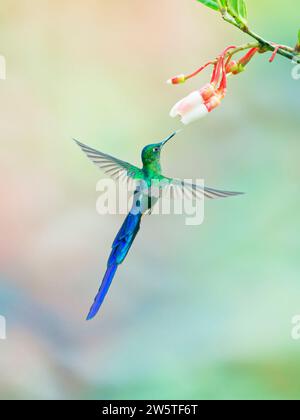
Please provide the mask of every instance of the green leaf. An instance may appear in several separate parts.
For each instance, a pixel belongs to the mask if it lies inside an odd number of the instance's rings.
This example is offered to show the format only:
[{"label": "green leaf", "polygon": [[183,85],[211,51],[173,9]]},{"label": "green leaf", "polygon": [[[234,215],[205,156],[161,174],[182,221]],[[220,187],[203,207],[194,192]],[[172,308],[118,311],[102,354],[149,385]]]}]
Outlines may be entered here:
[{"label": "green leaf", "polygon": [[[218,1],[216,0],[197,0],[206,6],[212,8],[210,9],[217,10],[218,12],[219,8]],[[225,0],[221,0],[223,1]]]},{"label": "green leaf", "polygon": [[300,44],[300,30],[299,28],[298,35],[298,44]]},{"label": "green leaf", "polygon": [[237,22],[237,23],[241,23],[245,25],[247,25],[247,7],[245,1],[246,0],[228,0],[227,3],[229,15],[230,13],[232,17],[234,17]]},{"label": "green leaf", "polygon": [[220,11],[222,9],[226,9],[227,7],[227,0],[218,0],[219,7]]}]

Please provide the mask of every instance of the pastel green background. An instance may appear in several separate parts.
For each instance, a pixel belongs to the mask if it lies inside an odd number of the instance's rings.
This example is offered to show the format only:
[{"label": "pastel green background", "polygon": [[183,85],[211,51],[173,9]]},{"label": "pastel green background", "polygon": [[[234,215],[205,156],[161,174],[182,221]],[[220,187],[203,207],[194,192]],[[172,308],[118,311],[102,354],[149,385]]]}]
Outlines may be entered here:
[{"label": "pastel green background", "polygon": [[[72,137],[133,163],[139,163],[140,150],[145,144],[161,139],[181,124],[169,118],[168,113],[175,101],[204,84],[210,78],[207,72],[185,85],[170,88],[164,81],[175,74],[193,70],[222,51],[228,45],[242,43],[250,39],[222,21],[217,13],[192,0],[72,0],[3,0],[0,7],[0,52],[7,59],[7,81],[0,81],[1,179],[0,257],[1,261],[0,313],[7,318],[7,341],[0,341],[0,398],[89,399],[234,399],[300,398],[300,343],[291,339],[291,317],[300,313],[299,238],[300,225],[299,104],[300,81],[291,79],[292,63],[280,57],[269,65],[267,55],[258,57],[244,74],[230,80],[228,95],[220,108],[205,119],[186,128],[163,153],[163,167],[166,175],[187,178],[204,178],[208,186],[247,192],[243,197],[206,203],[205,223],[198,227],[188,227],[181,216],[147,217],[127,261],[119,270],[100,315],[91,323],[84,320],[104,271],[111,243],[122,221],[122,216],[98,216],[95,209],[97,194],[95,187],[101,175],[72,141]],[[254,30],[274,41],[294,45],[299,27],[299,1],[248,0],[249,19]]]}]

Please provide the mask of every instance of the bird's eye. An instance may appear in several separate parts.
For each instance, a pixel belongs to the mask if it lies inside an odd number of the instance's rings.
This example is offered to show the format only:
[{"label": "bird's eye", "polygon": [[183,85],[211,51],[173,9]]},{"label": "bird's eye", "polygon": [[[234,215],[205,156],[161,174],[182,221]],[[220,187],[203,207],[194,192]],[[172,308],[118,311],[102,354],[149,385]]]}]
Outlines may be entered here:
[{"label": "bird's eye", "polygon": [[159,150],[158,146],[157,148],[156,146],[153,150],[153,152],[158,152]]}]

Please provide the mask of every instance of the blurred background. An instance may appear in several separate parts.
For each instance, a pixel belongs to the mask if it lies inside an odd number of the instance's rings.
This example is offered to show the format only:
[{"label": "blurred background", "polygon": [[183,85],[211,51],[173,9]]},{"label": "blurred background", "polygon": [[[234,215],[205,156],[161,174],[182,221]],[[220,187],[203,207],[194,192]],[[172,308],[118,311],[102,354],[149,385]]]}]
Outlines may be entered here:
[{"label": "blurred background", "polygon": [[[163,167],[166,175],[185,178],[204,178],[208,186],[247,192],[243,197],[206,203],[205,223],[200,226],[185,226],[184,216],[147,216],[127,261],[119,270],[100,314],[92,323],[84,320],[104,272],[111,244],[124,216],[99,216],[96,212],[96,183],[102,175],[87,159],[71,139],[76,138],[101,150],[136,164],[140,163],[140,150],[144,145],[163,138],[181,125],[168,117],[169,108],[179,99],[205,83],[211,75],[204,73],[187,84],[176,87],[166,85],[165,80],[179,73],[191,71],[218,54],[228,45],[247,42],[249,38],[221,20],[218,14],[193,0],[116,0],[112,2],[101,0],[3,0],[0,7],[0,52],[7,61],[7,79],[0,82],[1,171],[0,312],[7,319],[7,340],[0,340],[0,398],[5,399],[284,399],[300,397],[300,342],[291,339],[292,317],[300,312],[299,244],[300,214],[299,81],[292,80],[292,63],[278,56],[271,66],[266,55],[257,57],[244,74],[230,79],[229,92],[222,106],[207,118],[186,128],[163,152]],[[250,0],[249,18],[253,30],[276,42],[294,45],[299,27],[299,7],[294,1]]]}]

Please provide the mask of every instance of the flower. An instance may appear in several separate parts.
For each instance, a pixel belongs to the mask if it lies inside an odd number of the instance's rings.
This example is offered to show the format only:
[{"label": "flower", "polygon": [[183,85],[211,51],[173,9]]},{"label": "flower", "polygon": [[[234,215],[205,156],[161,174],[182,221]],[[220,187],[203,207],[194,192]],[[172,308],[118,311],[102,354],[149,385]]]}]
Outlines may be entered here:
[{"label": "flower", "polygon": [[182,123],[186,125],[199,119],[205,116],[220,104],[221,100],[221,96],[216,91],[215,86],[210,83],[199,90],[193,92],[174,105],[169,115],[174,118],[180,115]]},{"label": "flower", "polygon": [[[227,79],[228,75],[236,75],[242,72],[255,55],[255,54],[261,50],[257,47],[250,47],[246,54],[237,61],[232,60],[233,55],[241,50],[233,46],[229,46],[220,54],[216,60],[208,62],[193,73],[189,75],[179,75],[168,80],[168,83],[174,85],[182,83],[198,74],[210,65],[213,65],[213,71],[210,83],[208,83],[199,90],[194,91],[174,105],[170,112],[170,116],[174,118],[178,116],[181,118],[181,122],[186,125],[199,119],[207,115],[220,105],[227,92]],[[274,51],[270,61],[274,60],[280,46],[274,44]],[[229,50],[235,49],[234,52]]]},{"label": "flower", "polygon": [[178,80],[182,80],[185,81],[190,78],[193,77],[209,65],[213,64],[214,68],[211,81],[205,85],[199,90],[194,91],[174,105],[170,112],[170,116],[174,118],[178,116],[181,118],[181,122],[186,125],[199,119],[209,114],[209,113],[220,105],[222,100],[225,96],[227,88],[227,75],[225,59],[226,53],[232,48],[236,48],[231,46],[225,49],[221,55],[220,55],[215,63],[209,62],[192,74],[187,76],[181,75],[167,81],[172,84],[179,84]]}]

